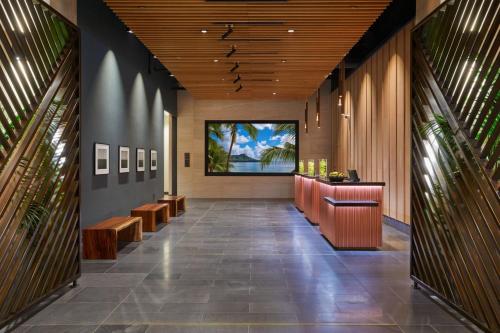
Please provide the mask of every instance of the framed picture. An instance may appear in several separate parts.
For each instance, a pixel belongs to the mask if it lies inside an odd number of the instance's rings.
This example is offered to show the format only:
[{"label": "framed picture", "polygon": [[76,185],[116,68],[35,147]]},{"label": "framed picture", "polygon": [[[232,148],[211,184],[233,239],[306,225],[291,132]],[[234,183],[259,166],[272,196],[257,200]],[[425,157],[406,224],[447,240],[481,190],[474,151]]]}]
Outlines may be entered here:
[{"label": "framed picture", "polygon": [[106,144],[95,143],[94,149],[95,165],[95,175],[105,175],[109,174],[109,146],[110,145]]},{"label": "framed picture", "polygon": [[120,146],[119,149],[119,173],[129,173],[130,171],[130,148],[125,146]]},{"label": "framed picture", "polygon": [[157,151],[155,150],[151,150],[150,153],[150,170],[153,171],[157,170]]},{"label": "framed picture", "polygon": [[140,172],[144,172],[145,170],[145,149],[139,148],[137,148],[137,171]]}]

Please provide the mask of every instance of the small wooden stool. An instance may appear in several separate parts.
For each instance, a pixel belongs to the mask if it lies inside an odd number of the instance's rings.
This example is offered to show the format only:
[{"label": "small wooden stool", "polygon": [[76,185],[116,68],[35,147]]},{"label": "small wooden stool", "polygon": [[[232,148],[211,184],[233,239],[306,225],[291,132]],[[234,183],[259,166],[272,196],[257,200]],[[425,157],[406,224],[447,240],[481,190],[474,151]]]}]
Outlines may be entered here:
[{"label": "small wooden stool", "polygon": [[185,203],[185,196],[183,195],[165,195],[163,198],[158,200],[158,203],[168,203],[170,207],[170,216],[174,217],[178,216],[180,212],[185,212],[186,208]]},{"label": "small wooden stool", "polygon": [[131,211],[131,216],[141,217],[143,221],[142,226],[144,232],[156,232],[156,225],[158,221],[164,223],[168,223],[169,211],[169,204],[164,203],[160,203],[156,204],[155,203],[151,204],[146,204],[136,208]]},{"label": "small wooden stool", "polygon": [[117,254],[118,240],[124,241],[135,242],[142,240],[142,221],[141,217],[114,217],[84,229],[82,232],[83,254],[83,259],[117,259]]}]

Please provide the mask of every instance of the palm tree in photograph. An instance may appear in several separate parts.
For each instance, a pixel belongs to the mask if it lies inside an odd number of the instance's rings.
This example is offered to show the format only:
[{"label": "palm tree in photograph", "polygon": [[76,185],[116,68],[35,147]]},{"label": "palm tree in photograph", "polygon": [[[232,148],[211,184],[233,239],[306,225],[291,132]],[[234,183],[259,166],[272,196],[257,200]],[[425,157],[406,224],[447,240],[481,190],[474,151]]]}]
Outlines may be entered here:
[{"label": "palm tree in photograph", "polygon": [[[213,141],[209,143],[208,162],[208,169],[210,173],[217,172],[224,172],[226,167],[227,158],[228,154],[224,151],[223,147],[213,140]],[[230,166],[231,168],[231,163]]]},{"label": "palm tree in photograph", "polygon": [[276,146],[268,148],[263,151],[261,155],[261,166],[262,170],[266,165],[267,166],[274,162],[295,162],[296,154],[296,147],[295,143],[290,143],[296,141],[296,128],[295,124],[279,124],[274,126],[274,136],[283,136],[286,138],[286,142],[281,146]]},{"label": "palm tree in photograph", "polygon": [[227,158],[227,154],[217,140],[222,141],[224,137],[223,124],[219,123],[213,123],[208,126],[208,168],[209,172],[224,172],[225,170]]},{"label": "palm tree in photograph", "polygon": [[[231,155],[234,144],[236,142],[238,129],[238,124],[234,123],[230,123],[232,124],[226,124],[229,130],[231,142],[230,143],[228,154],[226,165],[226,172],[229,172]],[[258,135],[258,130],[253,124],[249,123],[240,124],[240,127],[247,132],[251,139],[256,140]]]}]

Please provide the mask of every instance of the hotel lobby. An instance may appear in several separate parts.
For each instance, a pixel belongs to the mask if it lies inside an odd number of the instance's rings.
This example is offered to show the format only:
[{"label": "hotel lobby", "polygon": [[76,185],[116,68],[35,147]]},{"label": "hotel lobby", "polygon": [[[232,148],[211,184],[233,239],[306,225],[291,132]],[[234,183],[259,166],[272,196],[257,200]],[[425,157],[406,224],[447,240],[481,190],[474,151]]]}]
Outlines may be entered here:
[{"label": "hotel lobby", "polygon": [[0,11],[0,332],[111,333],[460,333],[500,331],[499,232],[500,228],[500,60],[498,44],[499,0],[1,0]]}]

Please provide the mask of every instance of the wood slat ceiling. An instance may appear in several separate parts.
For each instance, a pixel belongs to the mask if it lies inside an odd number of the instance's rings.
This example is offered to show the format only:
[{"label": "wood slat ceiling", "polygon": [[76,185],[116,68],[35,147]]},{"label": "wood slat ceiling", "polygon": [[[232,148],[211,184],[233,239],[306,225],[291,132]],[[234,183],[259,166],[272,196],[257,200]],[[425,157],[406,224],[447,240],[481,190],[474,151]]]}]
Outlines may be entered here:
[{"label": "wood slat ceiling", "polygon": [[[305,99],[312,93],[385,9],[391,0],[325,0],[251,1],[159,0],[105,0],[108,5],[119,17],[195,97],[205,99],[268,99],[272,98]],[[232,25],[233,33],[224,41],[221,37],[228,29],[228,25]],[[227,57],[233,46],[237,50],[232,56]],[[237,62],[240,68],[230,72]],[[239,73],[241,81],[233,83]],[[236,92],[241,83],[243,89]],[[202,33],[203,28],[209,32]],[[293,29],[293,34],[287,31]]]}]

